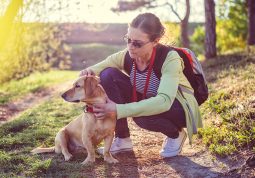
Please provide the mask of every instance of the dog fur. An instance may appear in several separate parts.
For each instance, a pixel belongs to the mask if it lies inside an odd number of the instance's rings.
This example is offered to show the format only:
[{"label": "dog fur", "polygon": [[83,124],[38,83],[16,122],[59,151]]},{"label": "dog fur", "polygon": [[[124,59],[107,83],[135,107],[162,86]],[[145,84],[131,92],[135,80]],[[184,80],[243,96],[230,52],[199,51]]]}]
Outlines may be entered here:
[{"label": "dog fur", "polygon": [[[113,158],[110,152],[110,149],[114,135],[114,133],[116,122],[116,116],[111,114],[108,115],[101,119],[97,119],[93,113],[86,112],[81,115],[72,121],[58,132],[55,138],[55,147],[45,148],[38,147],[31,151],[34,154],[49,152],[63,153],[66,162],[72,158],[72,154],[70,152],[71,148],[82,147],[86,149],[88,154],[86,159],[81,164],[86,164],[95,162],[95,147],[104,139],[104,160],[109,163],[116,163],[119,161],[117,159]],[[77,102],[81,101],[86,103],[87,105],[91,106],[96,103],[106,103],[106,94],[103,88],[99,83],[99,78],[92,76],[82,76],[74,83],[72,88],[65,92],[62,96],[66,101],[71,102]]]}]

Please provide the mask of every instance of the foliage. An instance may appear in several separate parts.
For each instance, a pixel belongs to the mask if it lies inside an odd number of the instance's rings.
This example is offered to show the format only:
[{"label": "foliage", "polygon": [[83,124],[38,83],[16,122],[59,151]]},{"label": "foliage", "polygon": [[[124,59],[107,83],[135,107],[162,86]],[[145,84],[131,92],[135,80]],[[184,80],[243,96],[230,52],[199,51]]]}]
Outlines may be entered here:
[{"label": "foliage", "polygon": [[236,26],[236,21],[235,24],[233,20],[217,20],[217,25],[216,29],[217,37],[217,44],[216,42],[218,52],[220,53],[224,53],[235,50],[239,51],[245,49],[246,44],[246,40],[243,36],[241,29],[240,28],[239,34],[236,30],[236,32],[232,29],[236,28],[233,26]]},{"label": "foliage", "polygon": [[[246,41],[247,40],[243,39],[242,34],[237,35],[231,32],[232,27],[233,23],[232,20],[224,20],[218,19],[217,22],[216,29],[217,39],[216,43],[217,51],[220,55],[221,54],[229,53],[237,51],[242,51],[245,49],[246,45]],[[204,27],[200,26],[195,29],[195,30],[192,36],[191,37],[191,49],[195,51],[195,52],[199,54],[203,54],[204,52],[204,44],[205,34]]]},{"label": "foliage", "polygon": [[30,75],[29,76],[19,80],[12,80],[9,82],[3,83],[0,87],[0,104],[4,104],[10,102],[23,96],[29,93],[33,93],[35,92],[57,84],[57,83],[61,83],[66,81],[72,79],[76,78],[77,74],[76,72],[64,71],[57,71],[51,70],[51,71],[40,73],[41,72],[36,72]]},{"label": "foliage", "polygon": [[0,82],[4,82],[13,79],[19,79],[24,77],[35,71],[43,71],[48,70],[52,67],[58,67],[62,69],[67,68],[70,62],[70,54],[69,56],[70,49],[67,45],[63,43],[64,37],[65,36],[64,31],[57,26],[52,24],[42,24],[36,23],[30,24],[18,23],[18,21],[12,29],[11,33],[12,35],[5,47],[5,49],[0,52],[0,61],[1,65],[0,70]]},{"label": "foliage", "polygon": [[192,36],[191,37],[191,49],[197,54],[204,54],[204,47],[203,49],[205,36],[205,31],[203,26],[200,26],[196,27],[196,28]]},{"label": "foliage", "polygon": [[180,46],[181,43],[180,36],[181,38],[180,33],[180,25],[176,23],[169,22],[165,22],[167,23],[164,23],[165,30],[165,34],[162,39],[161,42],[164,44],[178,46]]},{"label": "foliage", "polygon": [[[232,23],[228,26],[232,27],[228,29],[229,33],[236,37],[239,36],[245,41],[247,37],[248,30],[247,29],[247,21],[248,17],[246,0],[236,0],[232,1],[224,0],[220,0],[218,4],[219,14],[219,19],[226,20],[230,20],[230,23]],[[226,8],[228,9],[226,12]]]},{"label": "foliage", "polygon": [[200,131],[200,136],[202,136],[204,142],[212,152],[221,156],[224,156],[232,154],[243,149],[255,150],[255,100],[254,96],[255,90],[254,84],[255,82],[255,78],[252,71],[254,70],[255,64],[255,58],[251,56],[236,54],[237,55],[219,56],[217,59],[209,61],[204,66],[209,83],[209,87],[211,92],[209,99],[202,107],[203,118],[205,119],[205,128]]},{"label": "foliage", "polygon": [[217,47],[221,53],[229,50],[235,48],[240,50],[245,48],[248,31],[247,23],[248,16],[247,11],[246,0],[235,0],[233,1],[221,0],[218,5],[219,11],[219,18],[217,21]]},{"label": "foliage", "polygon": [[23,16],[27,13],[31,13],[31,16],[36,16],[32,21],[38,20],[39,21],[43,21],[40,17],[40,9],[45,6],[37,0],[35,1],[13,1],[3,0],[3,5],[0,9],[0,25],[5,28],[0,28],[1,35],[5,35],[4,39],[0,39],[1,44],[0,48],[0,82],[4,82],[13,79],[19,79],[24,77],[35,71],[43,71],[48,70],[52,67],[57,67],[61,69],[65,69],[69,67],[70,61],[70,49],[64,42],[66,35],[66,31],[56,24],[46,23],[32,23],[24,22]]},{"label": "foliage", "polygon": [[[216,6],[219,10],[219,14],[217,20],[216,30],[217,38],[216,44],[218,53],[221,54],[244,50],[246,46],[247,30],[247,11],[246,6],[244,0],[239,0],[231,1],[222,0],[217,3]],[[203,27],[197,27],[194,32],[191,38],[191,47],[195,52],[200,53],[204,53],[204,46],[205,32]]]}]

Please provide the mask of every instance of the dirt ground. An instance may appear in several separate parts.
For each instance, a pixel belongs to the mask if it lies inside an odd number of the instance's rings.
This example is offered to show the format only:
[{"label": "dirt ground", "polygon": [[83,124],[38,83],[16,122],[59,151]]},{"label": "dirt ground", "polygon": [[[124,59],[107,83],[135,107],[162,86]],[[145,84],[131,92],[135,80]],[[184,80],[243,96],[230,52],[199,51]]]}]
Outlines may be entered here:
[{"label": "dirt ground", "polygon": [[[159,133],[149,132],[140,128],[129,118],[129,124],[131,132],[131,138],[133,142],[134,148],[133,152],[128,152],[116,154],[115,157],[121,162],[118,164],[109,166],[106,173],[107,177],[128,177],[132,178],[141,177],[141,178],[148,177],[169,177],[173,178],[178,177],[198,178],[203,177],[209,178],[220,177],[237,177],[235,178],[244,177],[246,178],[255,176],[255,169],[250,168],[249,166],[245,164],[245,161],[251,154],[245,151],[241,153],[227,158],[219,158],[209,153],[209,152],[199,140],[195,140],[192,146],[190,146],[187,139],[185,143],[181,154],[176,157],[164,159],[159,156],[159,152],[163,139],[163,135]],[[63,91],[63,86],[67,86],[67,82],[65,84],[25,96],[23,98],[11,103],[4,105],[0,105],[0,125],[12,120],[16,115],[30,107],[38,104]],[[91,171],[91,177],[97,177],[96,171]]]}]

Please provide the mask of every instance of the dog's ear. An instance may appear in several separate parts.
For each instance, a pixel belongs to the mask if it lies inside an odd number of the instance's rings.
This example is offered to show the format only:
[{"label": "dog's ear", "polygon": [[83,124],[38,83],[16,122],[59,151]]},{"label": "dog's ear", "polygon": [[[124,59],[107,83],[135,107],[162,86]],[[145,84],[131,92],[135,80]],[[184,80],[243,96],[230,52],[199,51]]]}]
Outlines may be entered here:
[{"label": "dog's ear", "polygon": [[96,88],[97,88],[100,81],[98,77],[90,76],[92,77],[86,77],[86,80],[85,78],[84,82],[85,98],[89,98],[94,96],[96,93]]}]

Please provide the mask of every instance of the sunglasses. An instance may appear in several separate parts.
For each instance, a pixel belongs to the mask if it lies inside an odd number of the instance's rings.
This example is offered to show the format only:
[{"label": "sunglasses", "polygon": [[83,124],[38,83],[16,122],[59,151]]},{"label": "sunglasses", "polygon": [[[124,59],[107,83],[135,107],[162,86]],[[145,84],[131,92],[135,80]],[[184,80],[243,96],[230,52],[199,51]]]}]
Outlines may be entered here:
[{"label": "sunglasses", "polygon": [[147,44],[151,42],[152,41],[144,42],[136,40],[131,40],[126,34],[123,38],[124,40],[127,44],[131,44],[136,48],[140,48]]}]

